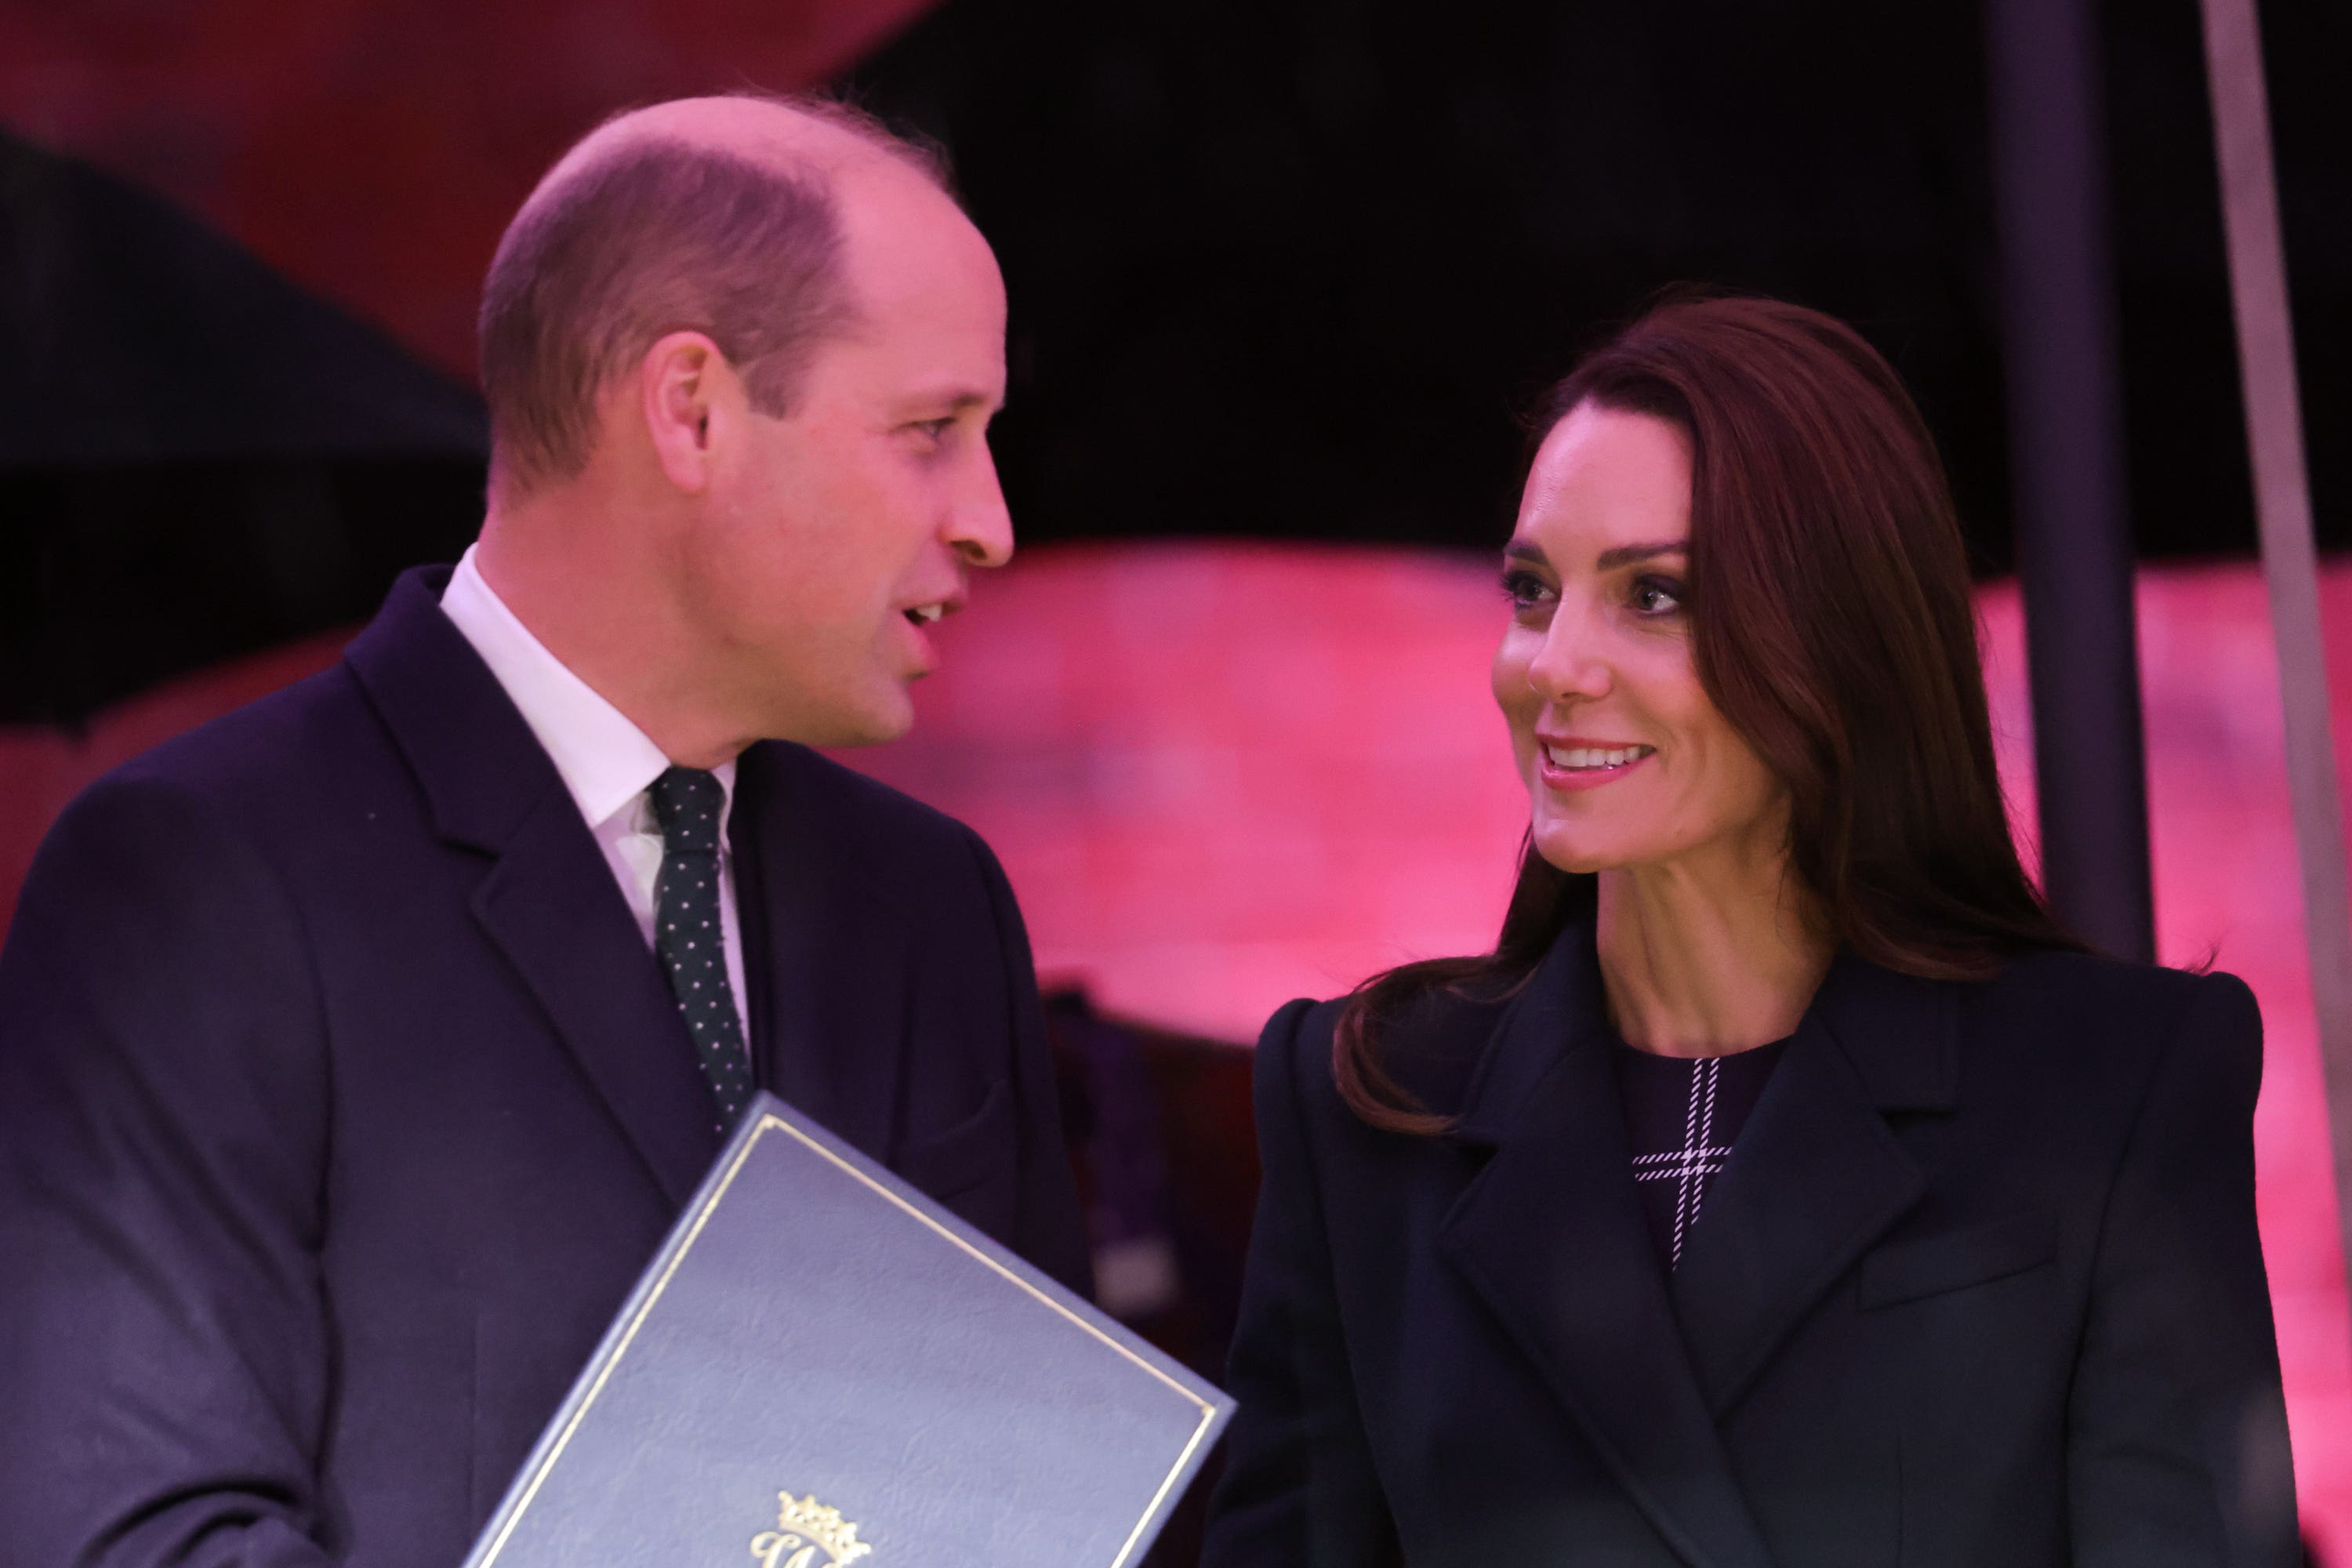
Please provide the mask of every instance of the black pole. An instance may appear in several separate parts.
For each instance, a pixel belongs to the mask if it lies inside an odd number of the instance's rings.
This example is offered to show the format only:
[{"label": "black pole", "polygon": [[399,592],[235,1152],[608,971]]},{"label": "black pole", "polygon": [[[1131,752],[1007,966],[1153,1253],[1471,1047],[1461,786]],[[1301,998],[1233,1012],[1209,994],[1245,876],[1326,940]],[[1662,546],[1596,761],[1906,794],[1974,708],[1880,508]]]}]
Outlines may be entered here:
[{"label": "black pole", "polygon": [[2016,536],[2027,628],[2044,889],[2059,917],[2086,940],[2116,955],[2151,961],[2154,952],[2144,759],[2132,594],[2132,546],[2126,501],[2096,8],[2091,0],[1988,0],[1988,60],[2001,270],[2000,274]]}]

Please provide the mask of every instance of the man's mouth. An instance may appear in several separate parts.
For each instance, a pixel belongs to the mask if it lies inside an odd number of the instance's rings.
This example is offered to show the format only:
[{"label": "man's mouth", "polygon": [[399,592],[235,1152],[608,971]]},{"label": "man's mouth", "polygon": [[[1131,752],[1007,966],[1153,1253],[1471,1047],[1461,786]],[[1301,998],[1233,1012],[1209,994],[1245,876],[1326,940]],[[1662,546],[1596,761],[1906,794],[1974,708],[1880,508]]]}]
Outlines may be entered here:
[{"label": "man's mouth", "polygon": [[943,601],[917,606],[902,612],[909,622],[919,626],[938,621],[944,616],[950,606]]}]

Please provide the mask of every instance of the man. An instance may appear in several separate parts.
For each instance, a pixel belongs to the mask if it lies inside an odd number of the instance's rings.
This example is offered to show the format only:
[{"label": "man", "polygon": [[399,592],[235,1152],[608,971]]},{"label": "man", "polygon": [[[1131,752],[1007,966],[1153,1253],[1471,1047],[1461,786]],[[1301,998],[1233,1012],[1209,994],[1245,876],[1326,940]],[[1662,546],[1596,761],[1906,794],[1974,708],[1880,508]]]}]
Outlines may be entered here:
[{"label": "man", "polygon": [[130,763],[69,807],[42,849],[0,959],[0,1559],[11,1564],[456,1564],[758,1082],[770,1087],[1066,1282],[1086,1273],[1024,934],[1003,873],[974,834],[806,749],[889,739],[910,722],[907,687],[933,659],[925,631],[1013,546],[983,431],[1003,396],[1003,290],[992,254],[920,154],[844,110],[726,98],[656,105],[604,126],[551,172],[503,238],[485,291],[482,353],[495,458],[482,539],[456,570],[409,574],[338,668]]}]

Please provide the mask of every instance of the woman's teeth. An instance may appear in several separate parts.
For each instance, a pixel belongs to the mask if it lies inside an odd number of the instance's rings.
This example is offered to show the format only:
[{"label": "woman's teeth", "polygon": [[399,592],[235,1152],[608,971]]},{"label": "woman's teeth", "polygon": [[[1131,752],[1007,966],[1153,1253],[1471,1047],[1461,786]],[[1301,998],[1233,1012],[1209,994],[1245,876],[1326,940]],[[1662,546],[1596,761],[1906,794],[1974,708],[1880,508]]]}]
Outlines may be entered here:
[{"label": "woman's teeth", "polygon": [[1655,748],[1643,745],[1607,749],[1580,747],[1564,749],[1549,746],[1544,747],[1545,755],[1554,767],[1568,770],[1594,770],[1621,767],[1652,753]]}]

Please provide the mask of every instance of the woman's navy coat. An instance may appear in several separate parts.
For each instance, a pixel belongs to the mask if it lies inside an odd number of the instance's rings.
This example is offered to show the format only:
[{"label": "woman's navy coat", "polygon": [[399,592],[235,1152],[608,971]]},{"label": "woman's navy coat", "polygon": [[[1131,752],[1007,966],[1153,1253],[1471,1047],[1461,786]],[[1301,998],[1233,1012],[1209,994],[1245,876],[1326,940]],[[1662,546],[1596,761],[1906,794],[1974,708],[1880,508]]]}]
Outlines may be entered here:
[{"label": "woman's navy coat", "polygon": [[1328,1062],[1336,1005],[1291,1004],[1267,1025],[1256,1067],[1265,1181],[1230,1379],[1240,1402],[1204,1560],[1210,1568],[1343,1568],[1408,1561],[1418,1568],[1687,1564],[1695,1568],[2156,1568],[2297,1562],[2284,1404],[2254,1211],[2251,1121],[2260,1074],[2260,1016],[2242,983],[2057,953],[2021,958],[1990,984],[1923,982],[1842,956],[1804,1017],[1668,1276],[1639,1212],[1589,927],[1574,927],[1516,997],[1490,1005],[1439,994],[1386,1032],[1384,1058],[1428,1106],[1459,1115],[1454,1131],[1433,1139],[1373,1131],[1339,1100]]}]

